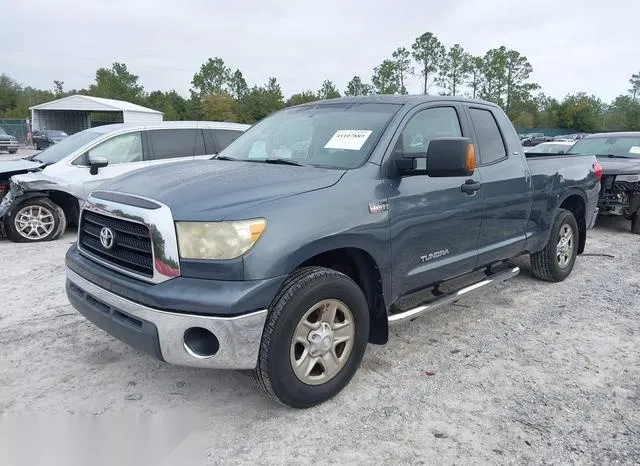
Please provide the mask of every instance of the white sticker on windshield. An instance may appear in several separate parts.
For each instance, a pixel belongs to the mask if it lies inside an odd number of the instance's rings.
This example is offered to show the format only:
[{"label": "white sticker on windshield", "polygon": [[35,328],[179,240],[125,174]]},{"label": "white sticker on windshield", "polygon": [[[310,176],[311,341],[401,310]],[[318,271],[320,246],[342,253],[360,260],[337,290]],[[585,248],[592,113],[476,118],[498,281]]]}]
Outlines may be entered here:
[{"label": "white sticker on windshield", "polygon": [[360,150],[372,132],[371,130],[338,130],[325,145],[324,148],[327,149],[355,150],[356,151]]},{"label": "white sticker on windshield", "polygon": [[640,147],[636,146],[631,146],[630,150],[629,148],[629,153],[633,154],[637,154],[640,155]]}]

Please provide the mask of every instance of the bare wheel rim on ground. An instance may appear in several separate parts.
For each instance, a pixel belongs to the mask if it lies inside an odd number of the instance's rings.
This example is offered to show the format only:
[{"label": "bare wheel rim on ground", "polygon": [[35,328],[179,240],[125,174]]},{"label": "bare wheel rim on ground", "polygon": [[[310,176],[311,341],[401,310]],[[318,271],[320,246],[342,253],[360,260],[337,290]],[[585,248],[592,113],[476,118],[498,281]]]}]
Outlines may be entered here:
[{"label": "bare wheel rim on ground", "polygon": [[574,247],[573,232],[572,228],[568,225],[564,224],[561,228],[558,235],[557,252],[557,257],[558,265],[562,268],[566,268],[568,265],[571,259]]},{"label": "bare wheel rim on ground", "polygon": [[319,385],[327,382],[336,376],[344,367],[352,351],[355,337],[355,325],[352,311],[342,302],[335,299],[327,299],[319,302],[312,306],[303,316],[296,327],[290,346],[290,359],[293,370],[298,379],[307,385]]},{"label": "bare wheel rim on ground", "polygon": [[14,224],[17,232],[23,237],[30,240],[42,239],[48,236],[53,231],[55,224],[54,214],[47,208],[40,206],[33,205],[22,208],[17,214],[14,220]]}]

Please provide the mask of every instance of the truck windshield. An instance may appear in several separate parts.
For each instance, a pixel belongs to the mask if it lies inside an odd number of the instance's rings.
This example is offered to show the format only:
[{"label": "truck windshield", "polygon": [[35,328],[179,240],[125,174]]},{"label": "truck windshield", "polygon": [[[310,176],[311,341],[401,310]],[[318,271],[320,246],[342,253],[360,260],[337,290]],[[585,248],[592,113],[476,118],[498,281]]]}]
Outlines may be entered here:
[{"label": "truck windshield", "polygon": [[220,153],[219,158],[258,162],[277,159],[307,165],[339,169],[346,169],[359,167],[367,160],[378,140],[401,105],[373,103],[326,103],[285,109],[266,118],[249,129]]},{"label": "truck windshield", "polygon": [[34,157],[33,160],[49,165],[57,162],[91,141],[101,136],[103,133],[86,130],[62,139],[59,143],[52,145]]},{"label": "truck windshield", "polygon": [[568,152],[568,154],[593,154],[603,156],[611,156],[625,158],[640,158],[640,136],[608,136],[605,135],[597,137],[592,137],[580,139]]}]

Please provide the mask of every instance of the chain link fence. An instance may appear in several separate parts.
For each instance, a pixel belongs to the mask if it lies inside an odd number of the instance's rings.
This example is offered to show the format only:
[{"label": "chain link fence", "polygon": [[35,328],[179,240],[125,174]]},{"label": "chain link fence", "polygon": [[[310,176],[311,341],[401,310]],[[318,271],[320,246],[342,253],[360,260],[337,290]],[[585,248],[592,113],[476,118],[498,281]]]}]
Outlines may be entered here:
[{"label": "chain link fence", "polygon": [[15,119],[0,119],[0,126],[7,134],[15,136],[18,140],[20,144],[28,144],[27,138],[27,134],[31,131],[27,120]]}]

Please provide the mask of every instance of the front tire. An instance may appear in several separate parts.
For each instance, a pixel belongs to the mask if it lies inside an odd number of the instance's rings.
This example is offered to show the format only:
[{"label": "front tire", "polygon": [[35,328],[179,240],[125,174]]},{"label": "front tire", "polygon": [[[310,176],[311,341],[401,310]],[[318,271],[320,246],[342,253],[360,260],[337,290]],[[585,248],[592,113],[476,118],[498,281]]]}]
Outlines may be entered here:
[{"label": "front tire", "polygon": [[287,280],[274,300],[269,312],[262,338],[258,363],[254,373],[255,383],[268,395],[293,408],[308,408],[328,400],[341,391],[349,382],[359,367],[367,346],[370,322],[367,301],[360,287],[349,277],[335,270],[319,267],[306,267],[295,272]]},{"label": "front tire", "polygon": [[59,238],[64,232],[66,228],[66,217],[62,208],[61,208],[46,197],[36,197],[21,202],[12,210],[10,214],[3,216],[4,227],[7,237],[14,242],[36,242],[51,241]]},{"label": "front tire", "polygon": [[561,208],[558,213],[552,226],[551,233],[547,244],[543,250],[530,255],[530,261],[534,275],[539,279],[552,282],[558,282],[562,281],[568,277],[573,269],[577,257],[578,247],[578,238],[579,232],[577,222],[572,212]]}]

